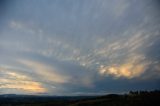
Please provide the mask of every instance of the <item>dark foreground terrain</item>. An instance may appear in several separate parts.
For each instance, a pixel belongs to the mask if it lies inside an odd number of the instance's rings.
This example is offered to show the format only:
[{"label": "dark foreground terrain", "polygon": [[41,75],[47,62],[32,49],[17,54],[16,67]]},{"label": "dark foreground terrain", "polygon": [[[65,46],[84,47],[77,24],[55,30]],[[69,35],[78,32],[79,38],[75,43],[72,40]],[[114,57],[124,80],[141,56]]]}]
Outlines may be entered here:
[{"label": "dark foreground terrain", "polygon": [[75,96],[70,97],[62,96],[61,97],[57,96],[42,96],[16,95],[0,95],[0,106],[160,106],[160,91],[149,91],[151,92],[143,91],[139,91],[141,92],[135,91],[137,92],[131,92],[127,94],[121,95],[112,94],[103,96],[79,96],[73,97]]}]

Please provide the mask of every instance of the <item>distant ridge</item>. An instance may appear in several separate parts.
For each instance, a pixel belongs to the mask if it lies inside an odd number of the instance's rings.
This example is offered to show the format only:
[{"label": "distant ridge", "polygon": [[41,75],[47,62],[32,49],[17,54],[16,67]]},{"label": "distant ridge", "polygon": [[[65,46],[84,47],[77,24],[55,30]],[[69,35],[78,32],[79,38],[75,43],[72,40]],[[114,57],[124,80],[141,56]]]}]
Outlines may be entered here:
[{"label": "distant ridge", "polygon": [[30,95],[26,95],[8,94],[4,94],[0,95],[0,106],[160,106],[160,91],[158,90],[154,90],[156,91],[131,91],[127,94],[111,94],[100,96],[48,96]]}]

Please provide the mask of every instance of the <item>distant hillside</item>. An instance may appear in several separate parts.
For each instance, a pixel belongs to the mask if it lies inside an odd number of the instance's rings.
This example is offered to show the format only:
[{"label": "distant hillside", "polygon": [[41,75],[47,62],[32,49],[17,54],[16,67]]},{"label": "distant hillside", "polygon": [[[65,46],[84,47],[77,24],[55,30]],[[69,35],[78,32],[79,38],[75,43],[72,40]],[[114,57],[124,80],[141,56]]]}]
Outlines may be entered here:
[{"label": "distant hillside", "polygon": [[92,99],[85,100],[81,100],[75,103],[70,105],[71,106],[160,106],[160,91],[150,91],[152,92],[140,91],[141,92],[135,91],[137,92],[130,92],[129,94],[119,95],[112,95],[114,94],[99,97]]},{"label": "distant hillside", "polygon": [[0,95],[0,106],[160,106],[160,91],[149,91],[151,92],[144,91],[140,91],[132,92],[131,90],[131,92],[127,94],[121,95],[112,94],[104,96],[73,96],[69,97],[63,96],[60,97],[56,96],[38,96],[12,95]]}]

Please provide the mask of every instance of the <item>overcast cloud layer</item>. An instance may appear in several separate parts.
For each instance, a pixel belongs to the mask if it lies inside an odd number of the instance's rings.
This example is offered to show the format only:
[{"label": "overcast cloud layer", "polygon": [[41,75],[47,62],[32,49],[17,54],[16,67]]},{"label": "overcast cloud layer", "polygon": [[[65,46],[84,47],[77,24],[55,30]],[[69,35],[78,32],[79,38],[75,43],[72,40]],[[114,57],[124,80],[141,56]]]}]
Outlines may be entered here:
[{"label": "overcast cloud layer", "polygon": [[5,0],[0,2],[0,94],[10,93],[23,94],[38,94],[61,95],[79,95],[111,93],[120,93],[132,90],[147,90],[160,89],[160,19],[159,4],[158,0],[12,0]]}]

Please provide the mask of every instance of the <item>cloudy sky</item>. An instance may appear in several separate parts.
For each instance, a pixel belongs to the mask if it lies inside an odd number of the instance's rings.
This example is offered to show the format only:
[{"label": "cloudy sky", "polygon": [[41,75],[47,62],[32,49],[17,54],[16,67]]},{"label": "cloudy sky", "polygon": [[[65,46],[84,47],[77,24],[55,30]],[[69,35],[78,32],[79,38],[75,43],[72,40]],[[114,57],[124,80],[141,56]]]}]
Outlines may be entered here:
[{"label": "cloudy sky", "polygon": [[0,3],[0,94],[36,94],[59,95],[85,95],[111,93],[122,93],[131,90],[149,90],[160,89],[160,23],[159,0],[1,0]]}]

